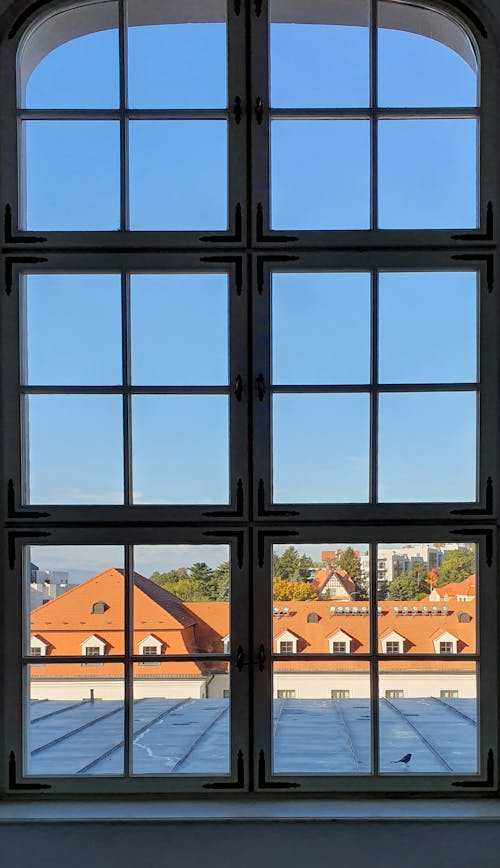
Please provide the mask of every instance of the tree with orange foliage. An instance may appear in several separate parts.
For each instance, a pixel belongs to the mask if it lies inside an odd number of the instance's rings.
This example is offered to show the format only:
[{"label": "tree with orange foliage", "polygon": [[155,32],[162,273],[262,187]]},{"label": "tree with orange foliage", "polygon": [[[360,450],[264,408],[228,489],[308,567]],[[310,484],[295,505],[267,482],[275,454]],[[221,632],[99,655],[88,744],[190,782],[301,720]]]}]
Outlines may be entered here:
[{"label": "tree with orange foliage", "polygon": [[273,582],[273,597],[275,601],[304,601],[317,599],[317,595],[311,588],[311,584],[307,582],[303,582],[287,581],[276,577]]}]

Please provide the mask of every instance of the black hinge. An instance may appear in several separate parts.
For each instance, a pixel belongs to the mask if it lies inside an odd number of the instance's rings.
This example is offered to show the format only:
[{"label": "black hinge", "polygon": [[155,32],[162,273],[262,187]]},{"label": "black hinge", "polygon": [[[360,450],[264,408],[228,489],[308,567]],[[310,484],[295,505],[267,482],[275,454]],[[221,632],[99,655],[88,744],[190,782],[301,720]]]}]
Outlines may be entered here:
[{"label": "black hinge", "polygon": [[452,786],[466,788],[492,788],[494,785],[494,751],[490,748],[487,755],[486,774],[486,778],[478,781],[470,780],[452,782]]},{"label": "black hinge", "polygon": [[236,16],[239,16],[241,11],[241,0],[234,0],[234,11]]},{"label": "black hinge", "polygon": [[471,253],[469,254],[454,254],[451,258],[455,260],[475,262],[486,262],[486,284],[488,293],[492,294],[494,287],[494,255],[491,253]]},{"label": "black hinge", "polygon": [[261,402],[263,401],[266,393],[265,382],[264,377],[261,372],[256,379],[256,384],[258,400]]},{"label": "black hinge", "polygon": [[256,99],[255,108],[255,113],[257,125],[261,126],[263,121],[264,105],[262,97],[258,96]]},{"label": "black hinge", "polygon": [[48,261],[46,257],[15,257],[7,256],[5,259],[5,291],[8,296],[11,295],[13,287],[13,269],[15,264],[34,264]]},{"label": "black hinge", "polygon": [[262,295],[264,288],[264,269],[266,263],[284,263],[299,260],[300,257],[296,255],[290,255],[278,256],[267,255],[263,256],[257,256],[257,290],[260,296]]},{"label": "black hinge", "polygon": [[8,202],[5,207],[4,218],[4,239],[6,244],[29,243],[46,242],[47,238],[26,233],[22,235],[14,235],[12,225],[12,208]]},{"label": "black hinge", "polygon": [[241,296],[243,285],[243,265],[241,256],[224,256],[208,256],[200,257],[200,262],[210,262],[224,264],[230,264],[235,266],[235,287],[237,295]]},{"label": "black hinge", "polygon": [[34,782],[32,783],[24,783],[22,784],[17,782],[17,772],[16,759],[14,751],[11,751],[9,755],[8,768],[8,786],[9,790],[18,791],[37,791],[51,788],[51,784]]},{"label": "black hinge", "polygon": [[486,214],[485,233],[474,233],[455,234],[450,237],[454,240],[467,241],[493,241],[494,235],[494,225],[493,204],[491,200],[487,202]]},{"label": "black hinge", "polygon": [[485,540],[485,546],[486,560],[488,567],[492,567],[493,555],[493,531],[488,528],[461,528],[459,529],[451,530],[450,532],[455,535],[473,536],[472,537],[479,535],[484,536]]},{"label": "black hinge", "polygon": [[239,518],[243,517],[244,511],[244,495],[243,482],[241,478],[238,478],[236,488],[236,505],[234,510],[221,510],[205,512],[204,511],[203,516],[213,518],[224,517]]},{"label": "black hinge", "polygon": [[258,650],[257,661],[258,671],[263,673],[265,666],[265,662],[266,658],[264,645],[261,643]]},{"label": "black hinge", "polygon": [[493,514],[494,497],[492,476],[489,476],[486,483],[485,498],[485,508],[470,508],[459,510],[451,510],[451,514],[456,515],[468,516],[471,515],[481,515],[488,516]]},{"label": "black hinge", "polygon": [[228,536],[236,538],[237,563],[240,570],[243,567],[244,553],[244,535],[242,531],[208,530],[203,532],[203,536],[218,537],[222,537],[227,539]]},{"label": "black hinge", "polygon": [[236,782],[216,782],[203,784],[203,788],[208,789],[228,790],[243,789],[245,785],[244,772],[244,758],[243,751],[240,749],[237,754],[237,778]]},{"label": "black hinge", "polygon": [[258,17],[260,17],[262,10],[262,0],[254,0],[254,4],[255,14]]},{"label": "black hinge", "polygon": [[16,539],[21,538],[36,538],[47,537],[51,535],[50,532],[34,531],[9,531],[8,536],[8,541],[7,545],[10,570],[14,570],[16,558]]},{"label": "black hinge", "polygon": [[257,541],[258,565],[262,568],[264,564],[265,546],[265,541],[266,537],[279,537],[277,538],[296,536],[298,535],[298,531],[286,530],[273,531],[269,530],[265,530],[258,533]]},{"label": "black hinge", "polygon": [[237,647],[236,656],[236,667],[239,672],[242,672],[245,664],[245,655],[244,650],[241,644]]},{"label": "black hinge", "polygon": [[258,789],[285,789],[300,788],[301,784],[297,782],[292,782],[278,781],[270,782],[266,780],[266,763],[264,750],[261,749],[259,753],[258,770]]},{"label": "black hinge", "polygon": [[199,240],[202,241],[214,243],[238,243],[242,241],[242,211],[241,204],[238,202],[235,207],[235,227],[233,235],[224,234],[226,235],[208,235],[200,236]]},{"label": "black hinge", "polygon": [[31,519],[38,519],[48,517],[50,517],[50,513],[33,511],[25,512],[16,510],[15,488],[13,479],[12,478],[8,480],[7,495],[7,518],[10,519],[24,518]]},{"label": "black hinge", "polygon": [[283,517],[289,517],[296,516],[300,514],[298,511],[278,509],[266,509],[265,502],[265,487],[264,480],[261,478],[258,485],[257,501],[258,517],[267,517],[272,516],[280,518]]},{"label": "black hinge", "polygon": [[272,235],[264,235],[264,220],[262,203],[257,203],[256,220],[256,242],[265,242],[282,243],[298,241],[298,236],[282,235],[276,233]]},{"label": "black hinge", "polygon": [[237,402],[241,402],[242,398],[243,390],[243,381],[241,375],[237,373],[235,380],[235,385],[234,390],[235,394],[235,398]]}]

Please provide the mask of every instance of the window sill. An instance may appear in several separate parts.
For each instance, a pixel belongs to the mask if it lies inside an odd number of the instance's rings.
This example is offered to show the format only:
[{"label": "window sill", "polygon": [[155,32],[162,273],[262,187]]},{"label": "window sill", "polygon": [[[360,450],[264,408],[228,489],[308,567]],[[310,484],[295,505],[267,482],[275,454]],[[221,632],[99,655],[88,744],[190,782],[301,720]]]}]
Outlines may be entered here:
[{"label": "window sill", "polygon": [[202,800],[160,802],[149,800],[118,801],[102,800],[85,801],[21,802],[0,804],[0,823],[63,822],[202,822],[206,821],[279,822],[313,821],[318,822],[346,821],[447,822],[451,821],[500,822],[500,800],[492,799],[471,801],[444,799],[405,799],[390,801],[359,800],[355,801],[307,800],[290,801],[271,799],[263,801],[251,800],[243,802],[216,800],[209,803]]}]

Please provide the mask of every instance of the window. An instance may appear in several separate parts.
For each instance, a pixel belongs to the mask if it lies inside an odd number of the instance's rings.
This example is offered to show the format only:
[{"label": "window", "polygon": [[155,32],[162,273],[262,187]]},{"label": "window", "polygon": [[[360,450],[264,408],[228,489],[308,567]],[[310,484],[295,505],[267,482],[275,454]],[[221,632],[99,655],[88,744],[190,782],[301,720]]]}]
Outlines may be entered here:
[{"label": "window", "polygon": [[454,699],[459,698],[459,691],[455,689],[446,689],[444,690],[440,690],[440,698],[443,699]]},{"label": "window", "polygon": [[451,642],[440,642],[440,653],[443,654],[452,654],[454,650],[453,647],[453,643]]},{"label": "window", "polygon": [[[496,669],[497,617],[488,601],[496,597],[495,495],[498,490],[498,301],[495,286],[497,168],[491,146],[497,88],[494,40],[483,35],[481,20],[449,5],[372,0],[230,2],[111,0],[73,6],[15,0],[3,43],[1,187],[5,276],[2,298],[2,417],[10,421],[2,445],[6,602],[5,643],[18,665],[6,667],[6,738],[16,758],[16,783],[35,785],[47,775],[27,712],[32,701],[80,703],[87,720],[106,713],[112,744],[96,742],[93,756],[57,754],[49,775],[52,793],[206,793],[248,789],[258,762],[255,790],[297,794],[416,791],[444,795],[490,790],[488,749],[498,743],[495,699],[485,678]],[[451,760],[443,737],[458,711],[434,699],[457,676],[468,724],[460,728]],[[393,764],[393,746],[399,730],[430,745],[407,767]],[[65,573],[67,580],[43,607],[29,581],[34,564],[41,573]],[[302,735],[335,725],[336,751],[317,753]],[[426,716],[414,717],[414,705],[440,719],[424,732]],[[446,608],[430,597],[446,584]],[[38,653],[35,635],[43,636],[51,654]],[[66,707],[54,719],[71,727]]]},{"label": "window", "polygon": [[294,653],[294,643],[291,641],[281,641],[279,644],[279,654],[290,654]]},{"label": "window", "polygon": [[396,641],[390,642],[390,641],[386,643],[386,653],[389,654],[399,654],[400,652],[400,643]]},{"label": "window", "polygon": [[335,654],[342,654],[346,653],[347,649],[347,647],[346,642],[334,642],[336,641],[332,642],[332,653]]}]

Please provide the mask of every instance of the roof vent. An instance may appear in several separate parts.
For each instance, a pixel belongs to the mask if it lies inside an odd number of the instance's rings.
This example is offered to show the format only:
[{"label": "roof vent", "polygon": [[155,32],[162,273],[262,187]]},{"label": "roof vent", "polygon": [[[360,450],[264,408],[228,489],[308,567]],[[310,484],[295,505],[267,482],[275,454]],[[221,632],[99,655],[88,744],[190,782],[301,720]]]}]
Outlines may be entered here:
[{"label": "roof vent", "polygon": [[463,623],[467,623],[471,621],[472,620],[472,616],[468,613],[463,611],[459,611],[457,614],[458,621]]},{"label": "roof vent", "polygon": [[[312,612],[308,614],[307,618],[307,622],[310,623],[318,623],[319,621],[319,616],[316,612]],[[330,607],[330,612],[332,609],[332,607]]]},{"label": "roof vent", "polygon": [[104,614],[108,607],[106,603],[103,601],[98,601],[93,604],[92,609],[92,614]]}]

